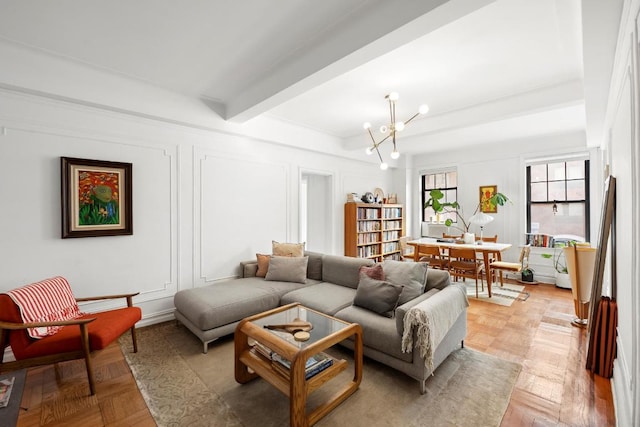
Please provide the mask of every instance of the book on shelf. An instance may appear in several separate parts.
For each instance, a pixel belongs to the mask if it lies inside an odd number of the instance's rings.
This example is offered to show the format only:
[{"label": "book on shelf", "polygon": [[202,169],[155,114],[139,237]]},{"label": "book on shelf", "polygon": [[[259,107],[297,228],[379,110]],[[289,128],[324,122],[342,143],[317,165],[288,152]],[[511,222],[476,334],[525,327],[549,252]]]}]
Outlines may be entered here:
[{"label": "book on shelf", "polygon": [[11,378],[0,380],[0,408],[8,406],[11,393],[15,379],[15,377],[11,377]]},{"label": "book on shelf", "polygon": [[[305,367],[305,379],[308,379],[328,368],[333,365],[333,359],[324,353],[319,353],[307,359]],[[276,353],[273,354],[272,361],[272,365],[277,372],[288,378],[290,377],[290,372],[291,362],[285,359]]]}]

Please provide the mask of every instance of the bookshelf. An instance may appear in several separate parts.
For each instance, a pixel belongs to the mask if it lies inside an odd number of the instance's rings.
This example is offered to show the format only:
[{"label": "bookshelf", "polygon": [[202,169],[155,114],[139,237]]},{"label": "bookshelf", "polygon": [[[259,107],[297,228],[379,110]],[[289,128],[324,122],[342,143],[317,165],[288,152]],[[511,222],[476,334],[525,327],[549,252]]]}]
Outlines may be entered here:
[{"label": "bookshelf", "polygon": [[344,251],[346,256],[374,259],[378,262],[387,259],[401,260],[401,250],[399,240],[405,233],[405,214],[403,204],[370,204],[347,202],[344,208]]}]

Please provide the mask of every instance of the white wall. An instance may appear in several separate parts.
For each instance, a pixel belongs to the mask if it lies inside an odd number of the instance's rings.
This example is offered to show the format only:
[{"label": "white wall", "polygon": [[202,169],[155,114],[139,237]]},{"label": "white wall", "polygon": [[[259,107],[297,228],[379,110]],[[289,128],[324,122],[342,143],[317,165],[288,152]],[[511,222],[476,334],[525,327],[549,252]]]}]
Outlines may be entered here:
[{"label": "white wall", "polygon": [[640,120],[638,113],[640,106],[639,99],[640,71],[638,67],[640,12],[640,0],[625,1],[620,27],[611,82],[605,82],[610,90],[606,108],[605,133],[608,137],[605,145],[607,149],[605,159],[609,165],[611,174],[616,177],[616,199],[615,222],[616,262],[614,266],[617,276],[617,291],[615,295],[618,306],[617,357],[614,362],[612,385],[618,426],[640,425],[640,393],[637,388],[640,375],[640,289],[640,252],[638,248],[640,244],[640,197],[640,167],[639,136]]},{"label": "white wall", "polygon": [[[159,117],[147,118],[129,111],[117,111],[55,96],[41,96],[7,88],[0,90],[0,196],[2,202],[0,212],[0,292],[55,275],[63,275],[68,278],[77,296],[84,296],[141,291],[135,302],[143,308],[143,324],[171,318],[173,309],[172,297],[177,290],[200,286],[237,274],[239,261],[255,258],[255,253],[270,253],[272,240],[298,241],[298,189],[301,170],[322,170],[334,177],[329,203],[335,225],[324,243],[330,253],[343,253],[343,207],[347,193],[369,191],[379,187],[391,189],[391,173],[381,171],[376,164],[292,147],[277,140],[258,140],[241,132],[219,131]],[[133,236],[61,239],[60,186],[60,156],[127,162],[133,163]],[[295,136],[317,140],[318,135],[297,128]],[[98,304],[84,309],[101,309],[109,305]],[[281,131],[282,123],[274,122],[273,127]],[[156,100],[172,101],[159,96]]]}]

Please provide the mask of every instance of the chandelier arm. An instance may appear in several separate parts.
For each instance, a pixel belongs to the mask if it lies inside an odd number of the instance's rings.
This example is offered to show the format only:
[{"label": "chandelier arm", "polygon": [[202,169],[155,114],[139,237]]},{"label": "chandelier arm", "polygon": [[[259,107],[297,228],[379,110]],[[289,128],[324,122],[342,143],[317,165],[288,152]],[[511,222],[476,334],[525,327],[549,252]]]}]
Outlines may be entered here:
[{"label": "chandelier arm", "polygon": [[380,162],[380,163],[384,163],[380,152],[379,151],[378,146],[379,144],[374,146],[376,152],[379,158]]},{"label": "chandelier arm", "polygon": [[377,144],[373,135],[370,128],[368,129],[367,129],[370,136],[372,140],[373,144],[374,149],[376,147],[377,147],[378,144]]},{"label": "chandelier arm", "polygon": [[416,113],[410,118],[406,121],[405,122],[404,121],[405,125],[412,121],[414,119],[418,116],[420,115],[419,111],[418,113]]}]

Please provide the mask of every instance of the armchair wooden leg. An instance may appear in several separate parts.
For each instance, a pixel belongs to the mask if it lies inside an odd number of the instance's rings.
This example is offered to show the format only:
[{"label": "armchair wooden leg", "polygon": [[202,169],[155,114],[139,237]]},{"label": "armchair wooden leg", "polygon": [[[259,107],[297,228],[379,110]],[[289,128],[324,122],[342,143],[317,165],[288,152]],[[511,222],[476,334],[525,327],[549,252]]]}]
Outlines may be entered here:
[{"label": "armchair wooden leg", "polygon": [[88,328],[86,324],[80,324],[81,334],[81,338],[82,346],[85,362],[89,383],[90,391],[90,395],[95,395],[95,381],[93,372],[92,367],[90,349],[88,334]]},{"label": "armchair wooden leg", "polygon": [[133,347],[133,352],[136,353],[137,353],[138,349],[137,348],[137,340],[135,326],[136,325],[132,326],[130,330],[131,332]]}]

